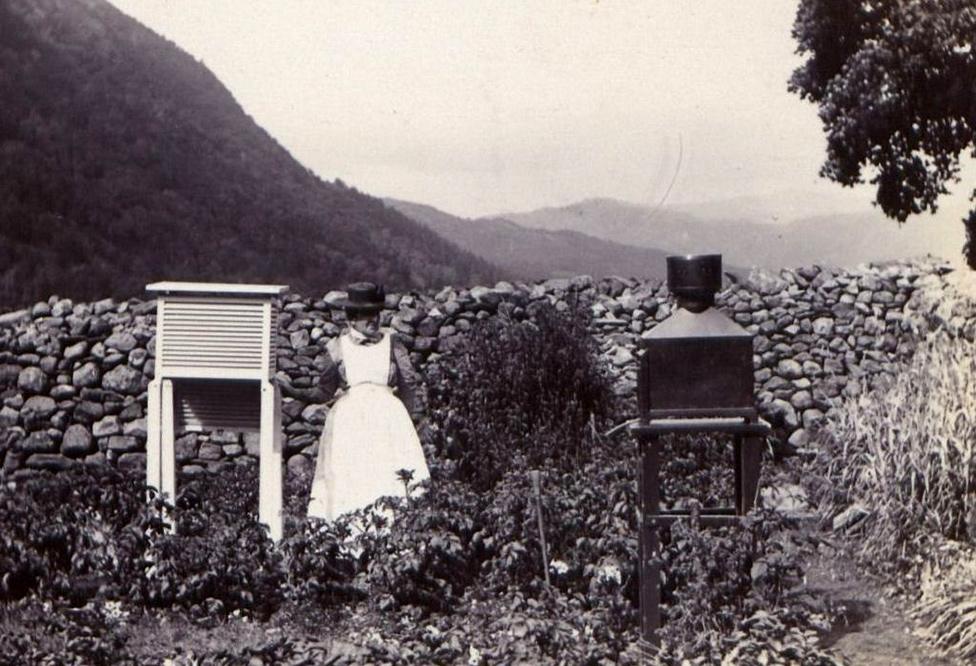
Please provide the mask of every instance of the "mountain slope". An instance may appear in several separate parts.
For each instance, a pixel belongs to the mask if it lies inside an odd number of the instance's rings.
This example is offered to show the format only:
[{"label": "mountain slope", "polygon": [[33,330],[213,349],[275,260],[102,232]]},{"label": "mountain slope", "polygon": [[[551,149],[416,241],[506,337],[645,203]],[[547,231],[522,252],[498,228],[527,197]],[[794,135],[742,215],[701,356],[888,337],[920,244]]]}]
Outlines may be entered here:
[{"label": "mountain slope", "polygon": [[453,216],[430,206],[392,199],[385,199],[387,204],[428,227],[458,246],[502,268],[516,278],[526,280],[587,274],[598,277],[617,275],[651,278],[663,278],[666,272],[665,252],[654,248],[633,247],[597,238],[572,230],[548,230],[527,228],[503,218],[482,218],[470,220]]},{"label": "mountain slope", "polygon": [[402,287],[487,280],[495,277],[495,269],[371,198],[341,184],[322,182],[254,123],[212,73],[186,53],[101,0],[3,0],[0,11],[0,309],[20,305],[54,292],[78,298],[137,294],[147,282],[158,279],[282,282],[304,292],[324,291],[350,279],[372,278]]},{"label": "mountain slope", "polygon": [[[875,211],[838,213],[795,218],[774,222],[768,215],[745,218],[736,217],[744,208],[731,201],[725,209],[730,217],[722,218],[722,207],[718,201],[702,205],[699,213],[695,206],[656,209],[610,199],[588,199],[575,204],[506,215],[507,219],[524,226],[548,230],[569,229],[597,237],[637,246],[666,248],[670,251],[685,253],[718,252],[723,254],[727,263],[745,266],[757,265],[772,268],[807,265],[815,263],[851,266],[868,261],[901,258],[932,252],[938,253],[945,244],[932,237],[939,229],[925,220],[914,220],[900,228]],[[753,203],[752,209],[757,212],[760,208]]]}]

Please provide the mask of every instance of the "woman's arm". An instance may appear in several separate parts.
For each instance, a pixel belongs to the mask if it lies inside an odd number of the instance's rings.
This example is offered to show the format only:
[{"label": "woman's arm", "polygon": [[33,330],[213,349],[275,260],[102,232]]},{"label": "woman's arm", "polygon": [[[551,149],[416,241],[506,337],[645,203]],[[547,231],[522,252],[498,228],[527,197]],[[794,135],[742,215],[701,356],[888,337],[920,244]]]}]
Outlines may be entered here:
[{"label": "woman's arm", "polygon": [[397,389],[397,393],[412,418],[417,419],[422,415],[422,406],[416,392],[420,384],[419,378],[410,361],[409,353],[403,343],[395,334],[391,341],[391,350],[392,362],[395,372],[395,385]]},{"label": "woman's arm", "polygon": [[339,350],[338,339],[334,338],[327,343],[325,358],[326,363],[321,373],[319,381],[319,386],[324,395],[324,401],[329,402],[334,398],[337,390],[345,384],[342,368],[342,362]]}]

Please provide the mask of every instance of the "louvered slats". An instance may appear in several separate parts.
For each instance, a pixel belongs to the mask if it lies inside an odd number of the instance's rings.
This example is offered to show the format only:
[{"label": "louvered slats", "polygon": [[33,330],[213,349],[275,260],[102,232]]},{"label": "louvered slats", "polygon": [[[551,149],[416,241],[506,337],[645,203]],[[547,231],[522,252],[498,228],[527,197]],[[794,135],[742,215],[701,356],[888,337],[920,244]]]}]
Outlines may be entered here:
[{"label": "louvered slats", "polygon": [[270,324],[270,340],[271,338],[269,365],[269,375],[272,376],[277,372],[276,363],[276,353],[274,353],[274,342],[278,329],[278,308],[272,305],[271,309]]},{"label": "louvered slats", "polygon": [[222,429],[237,432],[260,430],[260,385],[253,382],[227,382],[201,380],[199,381],[182,381],[176,384],[174,399],[174,410],[178,430],[196,431],[203,430]]},{"label": "louvered slats", "polygon": [[165,298],[162,303],[161,327],[163,332],[160,354],[161,365],[165,370],[192,376],[213,376],[251,374],[259,374],[267,367],[270,345],[270,337],[265,314],[270,308],[273,318],[277,315],[267,302],[212,298],[187,299],[183,298]]}]

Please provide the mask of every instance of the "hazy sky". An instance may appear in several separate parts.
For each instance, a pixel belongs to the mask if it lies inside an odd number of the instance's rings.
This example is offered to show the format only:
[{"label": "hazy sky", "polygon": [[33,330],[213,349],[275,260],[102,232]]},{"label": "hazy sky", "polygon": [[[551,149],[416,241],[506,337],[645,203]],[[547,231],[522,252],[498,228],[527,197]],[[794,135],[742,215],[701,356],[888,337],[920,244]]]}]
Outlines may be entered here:
[{"label": "hazy sky", "polygon": [[[286,0],[259,3],[240,0],[111,0],[116,6],[203,61],[232,92],[243,108],[301,161],[325,179],[340,178],[366,192],[427,203],[456,214],[471,216],[565,204],[598,195],[657,205],[677,173],[667,202],[676,204],[745,196],[780,202],[784,191],[801,191],[830,210],[867,208],[871,189],[846,190],[817,176],[825,148],[816,108],[786,91],[787,78],[799,62],[790,33],[797,3],[790,0],[703,0],[463,2],[458,1],[390,2]],[[965,199],[957,196],[941,213],[949,233],[958,233]]]}]

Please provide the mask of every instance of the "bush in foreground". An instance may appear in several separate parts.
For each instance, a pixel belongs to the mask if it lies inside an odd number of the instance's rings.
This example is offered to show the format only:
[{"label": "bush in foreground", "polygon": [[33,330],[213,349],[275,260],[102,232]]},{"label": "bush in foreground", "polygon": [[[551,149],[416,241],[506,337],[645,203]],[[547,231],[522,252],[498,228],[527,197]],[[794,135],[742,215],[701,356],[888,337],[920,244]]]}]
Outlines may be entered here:
[{"label": "bush in foreground", "polygon": [[612,415],[612,393],[610,380],[600,359],[596,342],[587,329],[587,318],[578,310],[563,315],[548,303],[532,303],[532,318],[520,322],[501,318],[481,321],[466,337],[465,344],[430,382],[430,406],[433,424],[433,445],[441,457],[457,461],[459,477],[481,490],[488,490],[517,460],[533,467],[554,467],[562,471],[581,468],[588,458],[594,424],[601,428]]},{"label": "bush in foreground", "polygon": [[[37,572],[16,606],[45,618],[36,637],[13,634],[0,646],[7,655],[23,650],[66,663],[102,663],[100,655],[123,656],[130,635],[125,619],[91,623],[84,619],[126,609],[122,616],[178,612],[193,622],[213,626],[239,617],[280,618],[283,608],[362,646],[368,663],[505,663],[513,661],[591,663],[639,663],[631,648],[638,638],[637,588],[636,473],[631,457],[602,441],[581,471],[545,471],[542,496],[549,560],[543,564],[530,482],[523,470],[508,471],[490,492],[482,493],[457,480],[436,481],[421,497],[382,500],[377,508],[331,524],[291,518],[291,532],[275,547],[255,521],[256,470],[235,465],[214,476],[184,482],[178,506],[179,535],[160,534],[137,480],[99,469],[39,477],[18,490],[0,489],[0,502],[19,500],[22,512],[0,514],[0,530],[17,549],[6,548],[0,575],[14,574],[33,561]],[[822,625],[821,610],[793,595],[801,553],[782,517],[761,510],[734,529],[701,530],[690,524],[676,524],[662,554],[667,564],[665,663],[706,663],[736,649],[743,654],[821,654],[809,632]],[[53,542],[39,530],[16,530],[8,518],[24,525],[45,525],[69,536]],[[89,514],[109,517],[100,533],[78,517]],[[267,646],[279,655],[304,653],[296,644]],[[72,507],[69,514],[51,513],[55,504]],[[552,586],[544,585],[543,566],[550,568]],[[371,528],[354,530],[354,524],[376,520]],[[105,551],[127,560],[98,559]],[[88,592],[83,597],[71,592],[78,584]],[[30,611],[40,601],[48,605],[45,611]],[[99,585],[86,583],[94,570]],[[86,541],[79,532],[100,535]],[[77,533],[65,520],[79,522]]]}]

